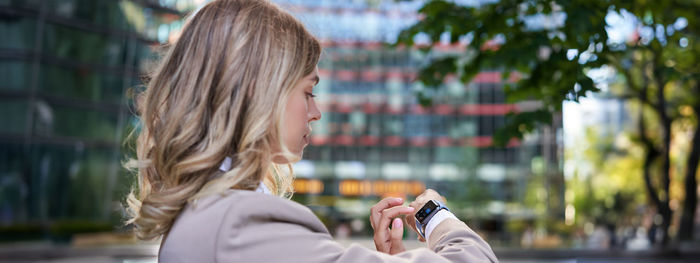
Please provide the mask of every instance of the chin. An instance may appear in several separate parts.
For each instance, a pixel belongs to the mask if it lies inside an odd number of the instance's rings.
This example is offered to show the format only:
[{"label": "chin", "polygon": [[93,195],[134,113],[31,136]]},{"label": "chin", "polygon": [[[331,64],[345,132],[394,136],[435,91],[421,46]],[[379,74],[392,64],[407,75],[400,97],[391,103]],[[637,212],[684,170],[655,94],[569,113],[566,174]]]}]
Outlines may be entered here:
[{"label": "chin", "polygon": [[293,161],[291,162],[297,162],[301,160],[303,156],[304,151],[303,146],[300,150],[296,151],[295,152],[295,157]]}]

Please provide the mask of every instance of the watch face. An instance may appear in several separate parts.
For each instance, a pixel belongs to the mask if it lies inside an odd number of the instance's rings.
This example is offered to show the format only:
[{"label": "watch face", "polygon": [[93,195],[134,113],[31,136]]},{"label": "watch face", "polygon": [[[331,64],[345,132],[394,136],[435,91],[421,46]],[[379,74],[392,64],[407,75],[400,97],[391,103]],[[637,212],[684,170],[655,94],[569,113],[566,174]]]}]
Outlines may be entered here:
[{"label": "watch face", "polygon": [[433,212],[438,208],[438,204],[431,200],[430,200],[417,212],[415,216],[417,220],[423,224],[425,219]]}]

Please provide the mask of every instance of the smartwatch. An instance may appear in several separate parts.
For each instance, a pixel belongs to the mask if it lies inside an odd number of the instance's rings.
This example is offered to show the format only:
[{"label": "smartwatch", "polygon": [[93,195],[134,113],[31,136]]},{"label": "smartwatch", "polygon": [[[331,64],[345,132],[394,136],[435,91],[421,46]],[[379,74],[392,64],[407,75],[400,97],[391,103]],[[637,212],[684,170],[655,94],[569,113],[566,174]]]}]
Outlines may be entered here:
[{"label": "smartwatch", "polygon": [[418,231],[421,236],[425,239],[425,228],[427,224],[436,213],[440,210],[444,209],[450,211],[444,204],[439,201],[435,200],[429,200],[415,215],[415,224]]}]

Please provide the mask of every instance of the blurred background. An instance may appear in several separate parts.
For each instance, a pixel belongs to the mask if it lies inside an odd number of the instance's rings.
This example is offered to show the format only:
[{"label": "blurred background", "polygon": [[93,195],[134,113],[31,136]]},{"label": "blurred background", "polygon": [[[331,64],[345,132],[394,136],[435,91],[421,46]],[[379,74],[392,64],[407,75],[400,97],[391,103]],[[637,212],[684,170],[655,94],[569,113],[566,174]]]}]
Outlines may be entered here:
[{"label": "blurred background", "polygon": [[[606,250],[611,258],[640,255],[676,258],[700,253],[700,218],[697,214],[700,92],[698,85],[697,1],[508,1],[474,0],[441,2],[385,0],[275,0],[298,18],[323,42],[324,50],[319,67],[321,80],[315,90],[324,117],[313,125],[313,134],[303,160],[293,165],[297,178],[293,200],[308,206],[318,215],[336,239],[371,244],[372,230],[368,223],[369,208],[383,197],[398,196],[411,200],[429,187],[445,195],[452,211],[489,241],[500,257],[562,258],[597,255]],[[143,89],[144,78],[162,50],[178,39],[185,18],[208,0],[0,0],[0,229],[0,260],[17,259],[57,260],[74,255],[107,255],[103,262],[153,262],[158,242],[136,242],[129,234],[122,203],[137,178],[120,165],[135,153],[126,137],[139,124],[133,113],[133,94]],[[407,231],[406,240],[414,240],[416,235]]]}]

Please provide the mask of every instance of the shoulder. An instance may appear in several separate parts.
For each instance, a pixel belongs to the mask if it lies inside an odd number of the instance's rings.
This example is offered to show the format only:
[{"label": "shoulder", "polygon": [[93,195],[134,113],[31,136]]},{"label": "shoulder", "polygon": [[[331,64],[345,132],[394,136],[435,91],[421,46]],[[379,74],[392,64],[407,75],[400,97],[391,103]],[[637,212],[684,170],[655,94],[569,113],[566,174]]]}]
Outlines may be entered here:
[{"label": "shoulder", "polygon": [[162,244],[160,254],[161,259],[171,259],[175,262],[182,260],[194,262],[208,259],[216,254],[222,244],[232,240],[243,240],[247,238],[241,229],[258,229],[256,236],[264,236],[272,233],[270,225],[282,222],[288,228],[292,227],[306,229],[312,232],[327,233],[326,228],[308,208],[295,202],[279,197],[250,191],[238,190],[230,190],[224,193],[206,197],[186,206],[174,223]]},{"label": "shoulder", "polygon": [[227,207],[225,215],[230,223],[244,225],[256,224],[270,222],[286,222],[307,225],[315,231],[321,231],[326,232],[325,228],[309,208],[293,201],[276,196],[250,191],[231,190],[223,194],[221,201],[225,203]]},{"label": "shoulder", "polygon": [[[222,261],[229,260],[245,262],[251,261],[270,262],[279,262],[295,258],[291,255],[301,256],[299,254],[315,244],[317,245],[321,242],[332,240],[325,227],[309,208],[292,201],[280,197],[247,191],[234,191],[228,193],[222,200],[227,203],[227,208],[224,213],[222,223],[216,235],[216,259]],[[270,251],[277,251],[271,254]]]}]

